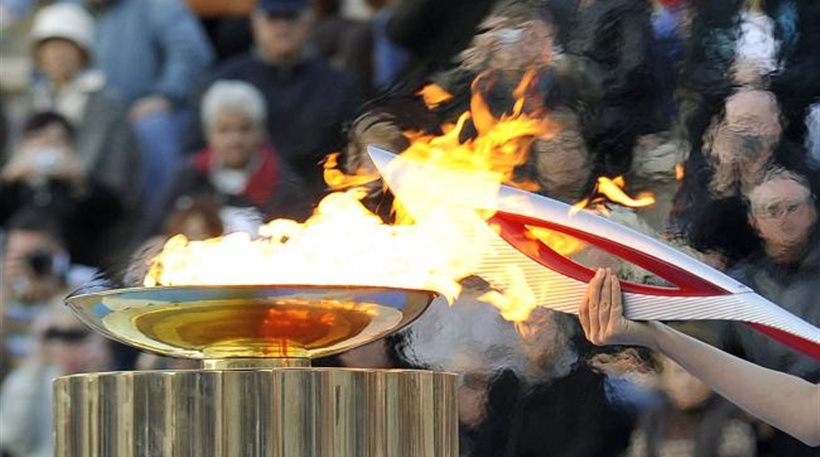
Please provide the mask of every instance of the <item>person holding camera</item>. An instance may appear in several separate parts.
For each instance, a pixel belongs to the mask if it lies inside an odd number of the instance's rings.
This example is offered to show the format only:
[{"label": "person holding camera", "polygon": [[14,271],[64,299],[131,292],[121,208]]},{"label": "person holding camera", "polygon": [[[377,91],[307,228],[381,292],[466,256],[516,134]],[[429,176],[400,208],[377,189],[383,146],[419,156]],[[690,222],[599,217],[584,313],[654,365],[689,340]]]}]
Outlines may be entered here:
[{"label": "person holding camera", "polygon": [[100,266],[104,263],[100,253],[107,252],[99,246],[123,215],[124,211],[122,202],[111,189],[86,173],[74,148],[74,131],[72,125],[61,115],[51,112],[41,112],[33,115],[24,123],[21,142],[9,161],[0,171],[0,228],[4,227],[15,214],[26,209],[39,209],[50,215],[59,227],[65,231],[65,238],[72,257],[82,264]]},{"label": "person holding camera", "polygon": [[32,55],[36,70],[30,84],[26,107],[29,112],[54,111],[66,117],[76,129],[76,151],[83,169],[110,188],[131,207],[138,207],[140,194],[142,161],[134,133],[128,122],[125,102],[109,86],[104,73],[94,67],[93,42],[94,20],[80,5],[62,2],[44,7],[35,16],[31,29]]},{"label": "person holding camera", "polygon": [[45,308],[47,303],[61,297],[66,291],[66,281],[70,266],[69,256],[58,225],[48,214],[38,210],[29,209],[19,213],[7,224],[2,251],[2,278],[3,287],[0,287],[0,309],[2,309],[4,355],[7,359],[11,368],[18,366],[32,351],[33,343],[31,332],[31,324]]},{"label": "person holding camera", "polygon": [[21,365],[10,373],[0,388],[0,453],[16,457],[45,457],[54,455],[54,445],[52,437],[53,397],[52,381],[59,376],[114,369],[114,355],[111,343],[102,336],[86,328],[62,303],[62,296],[48,304],[32,325],[33,350]]}]

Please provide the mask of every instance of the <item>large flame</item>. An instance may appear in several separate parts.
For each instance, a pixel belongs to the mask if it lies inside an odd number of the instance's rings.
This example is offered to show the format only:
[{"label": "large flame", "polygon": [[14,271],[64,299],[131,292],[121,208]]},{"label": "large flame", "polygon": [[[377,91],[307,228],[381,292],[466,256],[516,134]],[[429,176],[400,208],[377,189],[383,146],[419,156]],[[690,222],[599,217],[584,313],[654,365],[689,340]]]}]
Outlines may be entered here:
[{"label": "large flame", "polygon": [[[515,90],[516,103],[510,113],[495,117],[475,86],[470,108],[453,123],[442,126],[442,135],[406,132],[410,144],[399,159],[425,164],[429,173],[407,177],[403,184],[412,188],[411,197],[394,204],[395,222],[389,225],[361,203],[367,193],[359,188],[329,194],[321,201],[313,215],[304,223],[280,219],[264,224],[256,238],[240,233],[203,241],[191,241],[180,235],[171,238],[158,256],[152,259],[144,286],[249,284],[352,285],[386,286],[437,291],[452,301],[460,292],[459,280],[475,273],[477,262],[486,255],[484,238],[494,234],[483,221],[492,214],[478,214],[469,207],[493,208],[499,185],[503,182],[532,189],[532,183],[516,182],[515,169],[526,162],[534,138],[548,136],[554,128],[535,102],[527,102],[526,95],[534,80],[535,72],[528,72]],[[325,178],[331,188],[364,184],[373,180],[373,174],[347,175],[338,170],[336,155],[330,155],[325,162]],[[451,205],[436,204],[445,200],[471,202],[459,215]],[[424,92],[426,101],[447,99],[446,94],[434,88]],[[465,132],[477,132],[470,138]]]},{"label": "large flame", "polygon": [[[461,293],[460,280],[487,271],[486,265],[498,265],[499,242],[506,245],[487,222],[497,204],[499,186],[504,183],[528,190],[537,190],[537,184],[517,179],[516,169],[527,162],[531,144],[537,138],[548,138],[555,129],[540,106],[540,96],[528,96],[537,92],[535,71],[527,71],[513,92],[514,104],[510,112],[495,117],[479,89],[486,83],[493,84],[492,75],[481,75],[473,82],[469,109],[454,122],[443,124],[440,135],[417,132],[404,132],[411,145],[391,164],[399,173],[411,162],[415,172],[401,175],[402,199],[393,203],[394,222],[387,223],[363,204],[367,191],[361,187],[379,178],[372,169],[363,169],[351,175],[339,170],[337,153],[329,155],[324,163],[324,177],[330,189],[336,190],[321,201],[313,215],[305,223],[281,219],[264,224],[255,238],[242,232],[204,241],[190,241],[180,234],[170,239],[160,254],[151,261],[144,286],[197,285],[247,285],[270,284],[381,286],[437,291],[452,302]],[[518,266],[511,262],[495,269],[488,281],[496,288],[481,298],[497,307],[504,318],[518,322],[525,320],[539,302],[540,285],[528,284]],[[573,211],[589,208],[604,212],[608,201],[636,208],[654,204],[653,196],[645,193],[633,198],[626,193],[624,179],[600,177],[592,196],[575,205]],[[584,243],[572,237],[537,227],[528,227],[528,236],[549,245],[556,252],[569,256],[585,248]],[[452,99],[452,95],[432,84],[418,93],[431,108]],[[488,208],[480,213],[473,208]]]}]

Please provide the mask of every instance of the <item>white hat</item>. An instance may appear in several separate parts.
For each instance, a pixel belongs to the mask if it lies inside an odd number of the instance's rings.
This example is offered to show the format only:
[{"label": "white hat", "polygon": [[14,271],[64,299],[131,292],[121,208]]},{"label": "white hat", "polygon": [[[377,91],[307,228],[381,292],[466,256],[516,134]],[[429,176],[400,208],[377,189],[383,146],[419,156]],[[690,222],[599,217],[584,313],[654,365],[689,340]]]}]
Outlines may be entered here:
[{"label": "white hat", "polygon": [[94,29],[94,21],[92,17],[85,9],[78,5],[70,3],[58,3],[43,8],[38,12],[34,19],[31,31],[31,39],[35,45],[45,40],[53,38],[62,38],[73,42],[86,51],[91,51]]}]

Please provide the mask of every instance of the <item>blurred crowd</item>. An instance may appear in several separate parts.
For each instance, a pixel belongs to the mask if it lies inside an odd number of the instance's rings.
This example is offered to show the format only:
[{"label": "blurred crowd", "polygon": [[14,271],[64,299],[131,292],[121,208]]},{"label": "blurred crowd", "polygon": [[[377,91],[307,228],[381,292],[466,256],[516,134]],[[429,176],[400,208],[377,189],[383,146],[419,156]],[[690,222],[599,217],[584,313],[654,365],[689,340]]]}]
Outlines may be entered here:
[{"label": "blurred crowd", "polygon": [[[399,152],[407,146],[406,130],[436,133],[470,106],[470,90],[481,92],[495,115],[510,112],[514,88],[526,70],[536,68],[540,104],[559,128],[555,134],[535,140],[522,176],[539,184],[543,194],[572,203],[592,193],[596,177],[625,175],[632,191],[652,191],[659,201],[651,211],[616,211],[614,217],[684,248],[810,323],[820,327],[820,230],[817,223],[820,153],[820,1],[807,0],[0,0],[0,47],[17,40],[28,53],[31,72],[23,93],[2,92],[0,109],[0,205],[2,345],[0,405],[0,451],[3,457],[51,456],[50,380],[59,375],[92,371],[180,365],[116,346],[83,327],[61,304],[67,293],[99,272],[121,271],[146,242],[181,233],[196,241],[236,231],[254,232],[262,222],[277,218],[304,219],[326,191],[320,162],[331,152],[342,151],[342,167],[351,173],[369,166],[364,145],[375,144]],[[448,347],[448,362],[431,362],[422,346],[446,333],[464,331],[442,326],[447,312],[434,310],[407,332],[319,363],[338,366],[443,368],[460,370],[461,454],[466,457],[585,456],[801,457],[819,453],[749,418],[670,360],[644,350],[595,348],[585,341],[574,318],[540,310],[516,329],[493,313],[482,331]],[[744,327],[715,322],[684,328],[692,335],[767,367],[820,383],[820,364]],[[435,105],[425,104],[417,92],[432,82],[451,95]],[[516,368],[484,360],[504,346],[517,354]]]}]

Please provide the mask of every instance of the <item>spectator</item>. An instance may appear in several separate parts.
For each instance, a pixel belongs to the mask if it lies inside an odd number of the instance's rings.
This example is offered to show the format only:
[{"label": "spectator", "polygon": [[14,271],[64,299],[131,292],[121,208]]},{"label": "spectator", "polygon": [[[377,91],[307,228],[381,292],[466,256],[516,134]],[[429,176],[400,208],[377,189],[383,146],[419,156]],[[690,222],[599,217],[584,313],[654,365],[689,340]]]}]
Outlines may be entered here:
[{"label": "spectator", "polygon": [[253,41],[249,17],[255,6],[257,0],[234,0],[230,1],[218,0],[186,0],[194,13],[199,17],[215,51],[217,62],[222,62],[229,58],[245,53],[250,49]]},{"label": "spectator", "polygon": [[677,456],[752,457],[756,455],[756,445],[754,432],[749,424],[740,419],[738,409],[714,394],[709,387],[667,357],[660,355],[656,364],[660,372],[660,384],[665,400],[645,413],[632,435],[630,446],[626,453],[627,457],[670,457]]},{"label": "spectator", "polygon": [[98,66],[104,72],[111,87],[117,90],[129,106],[129,115],[143,153],[145,166],[144,197],[147,208],[156,205],[163,189],[169,182],[180,159],[181,130],[185,124],[186,107],[194,89],[212,61],[212,52],[201,26],[181,0],[83,0],[97,16],[94,52]]},{"label": "spectator", "polygon": [[474,428],[473,457],[514,456],[518,457],[555,456],[602,456],[619,455],[626,447],[634,419],[625,409],[609,400],[608,393],[613,387],[611,379],[604,373],[579,360],[578,353],[587,349],[574,333],[576,328],[568,316],[547,310],[541,310],[516,327],[522,334],[522,353],[528,361],[524,372],[505,371],[495,376],[490,383],[485,406],[486,416],[480,425]]},{"label": "spectator", "polygon": [[732,195],[738,191],[747,192],[759,182],[767,165],[772,159],[774,152],[780,141],[782,130],[779,117],[780,111],[774,95],[767,91],[757,90],[740,90],[725,101],[725,117],[716,123],[708,134],[710,136],[705,142],[704,149],[715,169],[710,188],[718,196]]},{"label": "spectator", "polygon": [[652,40],[653,36],[649,3],[643,0],[622,0],[614,1],[594,0],[580,3],[578,9],[577,27],[567,45],[567,54],[588,59],[602,79],[603,97],[587,133],[590,147],[601,159],[602,173],[617,174],[628,171],[631,164],[631,154],[639,135],[653,131],[658,126],[652,125],[654,118],[643,114],[652,110],[655,96],[652,70]]},{"label": "spectator", "polygon": [[57,112],[69,119],[77,129],[76,150],[84,170],[114,191],[131,206],[136,206],[139,195],[141,161],[134,136],[128,123],[124,104],[107,89],[105,76],[101,71],[92,69],[93,19],[84,9],[72,3],[58,3],[42,9],[35,18],[31,33],[34,55],[39,77],[35,79],[30,91],[29,107],[31,112],[48,111]]},{"label": "spectator", "polygon": [[749,225],[742,197],[760,182],[767,167],[776,164],[796,169],[806,169],[807,156],[782,138],[781,112],[777,101],[772,93],[765,90],[742,88],[726,100],[723,114],[713,118],[700,147],[694,150],[687,163],[686,177],[676,197],[673,221],[680,233],[685,233],[689,245],[700,251],[719,251],[726,254],[731,264],[747,256],[759,247],[759,241]]},{"label": "spectator", "polygon": [[[749,217],[751,224],[763,241],[763,250],[738,264],[730,271],[731,275],[790,312],[807,320],[815,326],[820,326],[820,315],[816,312],[820,304],[820,242],[818,231],[816,202],[804,177],[781,168],[774,168],[767,171],[761,183],[748,194]],[[734,336],[750,360],[757,364],[803,377],[812,382],[820,382],[820,367],[815,360],[800,355],[746,329],[737,328]]]},{"label": "spectator", "polygon": [[291,170],[289,165],[266,139],[265,127],[267,118],[264,96],[253,85],[240,81],[217,81],[204,95],[201,108],[203,127],[207,135],[209,146],[200,152],[179,172],[169,193],[164,199],[163,210],[151,227],[151,231],[156,231],[160,223],[180,199],[207,198],[213,199],[221,207],[222,217],[229,232],[236,225],[229,220],[234,208],[252,208],[265,217],[295,217],[303,215],[301,209],[305,203],[302,180]]},{"label": "spectator", "polygon": [[[343,139],[342,124],[351,117],[359,102],[353,80],[347,75],[334,69],[322,60],[310,57],[305,53],[312,20],[311,11],[307,0],[261,0],[252,16],[252,20],[256,49],[249,54],[230,60],[217,69],[213,80],[232,79],[245,81],[255,86],[264,95],[267,108],[267,129],[270,139],[285,160],[292,164],[297,174],[305,180],[312,198],[324,190],[319,162],[324,156],[340,149]],[[190,146],[201,145],[204,137],[200,126],[192,126]]]},{"label": "spectator", "polygon": [[0,170],[0,226],[5,226],[14,214],[28,208],[38,208],[48,213],[64,231],[72,257],[82,264],[100,266],[104,263],[107,252],[105,246],[106,238],[123,216],[123,205],[114,193],[92,175],[87,175],[83,169],[80,158],[75,151],[73,128],[65,118],[56,113],[46,112],[32,115],[24,124],[22,141],[7,165]]},{"label": "spectator", "polygon": [[51,300],[65,292],[65,283],[70,264],[67,250],[56,222],[40,211],[26,211],[17,215],[8,225],[2,253],[2,280],[3,286],[0,290],[0,307],[2,311],[3,333],[3,345],[10,358],[9,362],[12,367],[18,366],[23,359],[31,353],[33,344],[31,340],[31,324]]},{"label": "spectator", "polygon": [[170,236],[182,234],[189,240],[197,241],[220,236],[224,233],[224,227],[220,217],[218,205],[212,200],[203,198],[197,199],[184,198],[177,202],[174,212],[167,218],[165,226],[165,235]]},{"label": "spectator", "polygon": [[[820,327],[820,243],[816,202],[805,178],[782,168],[774,168],[767,172],[761,183],[748,194],[749,218],[753,227],[763,241],[763,250],[736,265],[730,274],[776,304],[816,326]],[[725,337],[726,348],[742,355],[755,364],[801,377],[812,383],[820,382],[820,364],[815,360],[787,348],[743,326],[729,324]],[[816,455],[817,449],[810,448],[779,432],[770,442],[773,455],[786,455],[795,457]]]},{"label": "spectator", "polygon": [[16,457],[45,457],[54,455],[52,435],[53,431],[52,381],[59,376],[88,372],[105,371],[113,368],[113,354],[107,341],[103,336],[93,332],[79,322],[63,304],[61,296],[57,301],[51,303],[46,311],[35,322],[33,332],[38,347],[27,359],[24,364],[10,374],[0,389],[0,451]]}]

